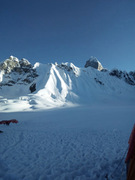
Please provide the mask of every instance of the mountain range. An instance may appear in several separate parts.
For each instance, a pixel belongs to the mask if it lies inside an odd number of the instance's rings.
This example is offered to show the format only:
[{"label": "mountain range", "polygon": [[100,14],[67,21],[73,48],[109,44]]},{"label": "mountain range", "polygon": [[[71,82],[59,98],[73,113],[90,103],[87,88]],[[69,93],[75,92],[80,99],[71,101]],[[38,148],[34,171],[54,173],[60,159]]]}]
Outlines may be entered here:
[{"label": "mountain range", "polygon": [[[99,61],[94,57],[92,57],[85,63],[83,68],[80,68],[71,63],[51,64],[42,64],[38,62],[33,65],[26,59],[24,58],[20,60],[14,56],[10,56],[9,58],[0,63],[0,97],[1,111],[15,111],[15,105],[19,105],[24,111],[30,110],[51,108],[69,105],[87,104],[91,104],[103,102],[123,103],[128,101],[131,102],[135,100],[135,71],[127,72],[116,69],[110,70],[105,69]],[[12,105],[12,110],[8,107]]]}]

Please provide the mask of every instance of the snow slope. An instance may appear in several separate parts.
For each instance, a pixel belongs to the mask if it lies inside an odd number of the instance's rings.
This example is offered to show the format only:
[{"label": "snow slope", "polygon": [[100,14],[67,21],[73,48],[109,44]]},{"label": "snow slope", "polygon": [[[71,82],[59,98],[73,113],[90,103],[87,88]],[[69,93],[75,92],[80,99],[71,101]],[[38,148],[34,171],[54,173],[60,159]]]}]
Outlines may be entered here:
[{"label": "snow slope", "polygon": [[3,180],[105,180],[105,176],[108,172],[109,179],[112,179],[111,175],[113,176],[113,180],[121,179],[122,180],[126,179],[126,173],[124,159],[116,172],[114,172],[123,157],[128,145],[128,139],[134,122],[135,112],[135,106],[107,106],[102,104],[102,106],[82,106],[80,107],[49,110],[37,112],[1,113],[1,119],[8,119],[15,118],[19,120],[18,125],[13,124],[9,126],[0,126],[4,133],[0,135],[0,179]]},{"label": "snow slope", "polygon": [[[0,99],[0,111],[2,112],[28,111],[47,109],[65,106],[75,106],[81,104],[85,104],[102,103],[102,102],[119,104],[120,103],[134,103],[135,97],[135,86],[127,83],[122,79],[122,76],[118,77],[114,76],[114,71],[111,76],[109,71],[100,71],[92,67],[82,68],[77,67],[71,63],[62,63],[61,65],[55,64],[45,64],[36,63],[32,69],[29,63],[30,69],[29,75],[28,73],[27,66],[23,66],[23,73],[12,72],[4,74],[1,70],[1,78]],[[30,92],[30,88],[34,83],[37,90],[32,93]],[[9,59],[17,59],[13,57]],[[24,73],[24,69],[27,72],[27,73]],[[16,61],[19,63],[23,61]],[[18,68],[18,63],[16,67]],[[31,74],[34,73],[34,76]],[[10,77],[10,80],[7,78]]]}]

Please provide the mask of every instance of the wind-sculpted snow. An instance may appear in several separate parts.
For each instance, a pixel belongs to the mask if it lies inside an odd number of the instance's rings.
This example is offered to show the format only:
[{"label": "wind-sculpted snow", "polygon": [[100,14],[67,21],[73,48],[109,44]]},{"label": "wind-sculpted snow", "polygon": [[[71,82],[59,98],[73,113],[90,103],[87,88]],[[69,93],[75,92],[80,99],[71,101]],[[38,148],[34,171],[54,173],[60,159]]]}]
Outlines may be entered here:
[{"label": "wind-sculpted snow", "polygon": [[[29,61],[25,59],[19,60],[12,56],[1,64],[1,68],[0,75],[1,82],[0,83],[0,111],[16,111],[20,110],[25,111],[37,110],[67,106],[75,106],[81,104],[90,104],[103,102],[114,103],[128,102],[132,103],[135,99],[135,83],[134,72],[126,73],[119,71],[114,70],[110,72],[102,68],[102,70],[100,71],[88,65],[87,68],[79,68],[71,63],[53,64],[45,64],[36,63],[33,67]],[[100,64],[97,59],[95,60],[90,61]],[[21,108],[15,108],[19,106]]]},{"label": "wind-sculpted snow", "polygon": [[[67,180],[104,180],[107,173],[110,180],[112,179],[111,175],[113,175],[113,180],[117,180],[121,178],[121,180],[126,179],[126,166],[123,157],[128,145],[128,140],[134,121],[135,112],[133,106],[106,106],[102,104],[101,106],[92,106],[73,108],[36,112],[6,113],[1,113],[1,119],[10,119],[15,117],[19,122],[18,124],[12,124],[8,126],[1,125],[0,130],[4,131],[0,135],[0,179],[5,180]],[[122,159],[122,163],[116,171],[116,169],[121,161]]]}]

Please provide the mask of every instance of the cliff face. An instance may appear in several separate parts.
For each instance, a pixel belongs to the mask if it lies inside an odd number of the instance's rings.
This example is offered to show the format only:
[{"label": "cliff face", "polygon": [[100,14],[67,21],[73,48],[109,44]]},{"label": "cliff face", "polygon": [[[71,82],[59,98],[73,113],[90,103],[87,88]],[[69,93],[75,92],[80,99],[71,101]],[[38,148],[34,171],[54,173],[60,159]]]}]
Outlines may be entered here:
[{"label": "cliff face", "polygon": [[0,86],[14,86],[16,84],[23,84],[25,85],[33,83],[33,82],[38,75],[36,71],[33,67],[28,60],[24,59],[24,58],[20,60],[18,58],[11,56],[10,57],[0,64]]},{"label": "cliff face", "polygon": [[98,61],[96,57],[91,56],[91,57],[87,62],[86,60],[85,68],[86,68],[90,66],[100,71],[103,70],[103,67],[99,61]]},{"label": "cliff face", "polygon": [[115,70],[110,71],[109,75],[114,76],[125,81],[127,83],[131,85],[135,85],[135,70],[133,73],[132,71],[128,73],[126,71],[122,71],[117,69],[113,69]]}]

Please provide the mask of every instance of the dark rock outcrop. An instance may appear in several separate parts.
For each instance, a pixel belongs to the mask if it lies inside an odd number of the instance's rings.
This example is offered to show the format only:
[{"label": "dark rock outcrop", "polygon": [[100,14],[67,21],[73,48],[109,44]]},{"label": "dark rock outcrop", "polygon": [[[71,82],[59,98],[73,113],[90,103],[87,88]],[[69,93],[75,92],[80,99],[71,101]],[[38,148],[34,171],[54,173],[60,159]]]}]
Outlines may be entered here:
[{"label": "dark rock outcrop", "polygon": [[100,79],[94,78],[96,82],[100,84],[100,85],[104,85],[104,83],[99,80]]},{"label": "dark rock outcrop", "polygon": [[36,91],[36,83],[34,83],[29,87],[31,88],[29,88],[31,93],[34,93],[32,92]]},{"label": "dark rock outcrop", "polygon": [[127,83],[131,85],[135,85],[135,72],[133,72],[127,73],[126,71],[122,71],[117,69],[113,69],[109,74],[109,75],[114,76],[115,76],[120,79],[122,79]]},{"label": "dark rock outcrop", "polygon": [[97,58],[92,56],[87,62],[86,60],[86,63],[84,67],[86,68],[89,67],[89,66],[94,68],[100,71],[104,68],[103,67],[99,61],[98,62]]},{"label": "dark rock outcrop", "polygon": [[23,84],[25,85],[33,83],[33,82],[36,78],[38,75],[36,71],[27,59],[24,59],[24,58],[20,60],[17,58],[13,56],[10,56],[10,57],[0,64],[0,72],[2,72],[1,75],[1,79],[0,86],[13,86],[15,84]]}]

